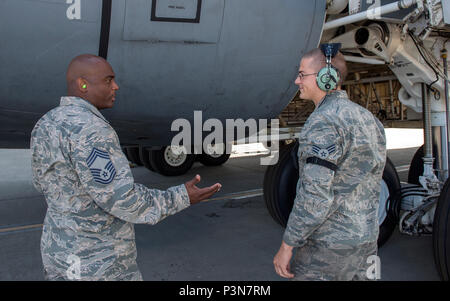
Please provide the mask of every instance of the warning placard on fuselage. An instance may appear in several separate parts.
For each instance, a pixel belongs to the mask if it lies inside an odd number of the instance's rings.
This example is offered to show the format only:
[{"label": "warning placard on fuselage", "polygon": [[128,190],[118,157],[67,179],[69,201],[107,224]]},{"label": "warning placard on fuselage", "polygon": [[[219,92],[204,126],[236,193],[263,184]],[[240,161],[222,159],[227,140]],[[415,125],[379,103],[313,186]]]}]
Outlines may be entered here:
[{"label": "warning placard on fuselage", "polygon": [[152,0],[151,21],[171,22],[200,23],[202,0]]},{"label": "warning placard on fuselage", "polygon": [[222,22],[224,5],[224,0],[135,0],[126,2],[126,10],[123,39],[131,41],[135,40],[148,41],[154,41],[206,43],[217,43]]}]

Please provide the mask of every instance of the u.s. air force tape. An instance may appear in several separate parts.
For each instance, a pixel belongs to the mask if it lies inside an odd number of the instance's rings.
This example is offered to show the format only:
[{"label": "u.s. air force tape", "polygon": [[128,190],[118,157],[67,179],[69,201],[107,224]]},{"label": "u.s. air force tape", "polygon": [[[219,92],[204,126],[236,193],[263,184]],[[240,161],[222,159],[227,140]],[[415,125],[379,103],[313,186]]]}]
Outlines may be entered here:
[{"label": "u.s. air force tape", "polygon": [[306,160],[306,163],[314,164],[322,166],[332,170],[336,172],[336,171],[338,168],[338,166],[330,162],[314,156],[310,157],[309,156]]}]

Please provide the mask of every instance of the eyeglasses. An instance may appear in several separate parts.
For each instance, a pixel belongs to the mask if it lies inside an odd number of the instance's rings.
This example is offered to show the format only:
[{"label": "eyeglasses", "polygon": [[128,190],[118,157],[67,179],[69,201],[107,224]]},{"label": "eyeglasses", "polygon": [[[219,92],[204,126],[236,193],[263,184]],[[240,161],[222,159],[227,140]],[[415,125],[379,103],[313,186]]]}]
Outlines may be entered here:
[{"label": "eyeglasses", "polygon": [[300,80],[304,80],[302,79],[306,76],[313,75],[317,75],[317,73],[304,74],[301,72],[298,73],[298,78],[300,78]]}]

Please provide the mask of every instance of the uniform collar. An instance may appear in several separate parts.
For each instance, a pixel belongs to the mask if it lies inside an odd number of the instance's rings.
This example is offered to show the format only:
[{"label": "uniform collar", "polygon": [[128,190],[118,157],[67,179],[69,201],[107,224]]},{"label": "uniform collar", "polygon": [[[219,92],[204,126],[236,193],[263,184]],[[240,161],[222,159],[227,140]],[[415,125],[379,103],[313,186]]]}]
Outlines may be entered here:
[{"label": "uniform collar", "polygon": [[98,109],[89,102],[79,97],[69,96],[62,96],[60,102],[60,106],[68,106],[72,105],[82,107],[87,109],[91,111],[92,113],[100,118],[106,122],[109,123],[105,118],[99,111]]},{"label": "uniform collar", "polygon": [[337,90],[335,91],[334,91],[329,94],[325,95],[323,99],[319,102],[316,108],[317,109],[321,107],[329,98],[347,98],[347,92],[344,90]]}]

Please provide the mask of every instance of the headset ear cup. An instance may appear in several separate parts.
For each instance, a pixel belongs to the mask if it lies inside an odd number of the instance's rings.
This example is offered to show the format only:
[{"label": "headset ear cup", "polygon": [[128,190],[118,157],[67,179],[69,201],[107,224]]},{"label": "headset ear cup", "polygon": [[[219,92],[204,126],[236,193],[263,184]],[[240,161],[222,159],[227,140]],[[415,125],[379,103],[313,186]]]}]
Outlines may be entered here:
[{"label": "headset ear cup", "polygon": [[340,80],[339,71],[335,68],[332,66],[328,66],[330,67],[325,67],[321,69],[318,73],[316,77],[316,82],[319,88],[324,91],[327,92],[331,91],[336,89],[338,85]]},{"label": "headset ear cup", "polygon": [[320,69],[316,76],[316,83],[318,87],[322,90],[323,85],[321,80],[322,74],[324,68]]},{"label": "headset ear cup", "polygon": [[323,67],[318,73],[316,79],[317,84],[319,88],[323,91],[327,92],[331,90],[330,81],[330,77],[328,73],[328,67]]},{"label": "headset ear cup", "polygon": [[333,89],[335,89],[339,86],[341,78],[339,70],[333,66],[331,66],[330,69],[332,76],[331,80],[332,80],[335,86]]}]

